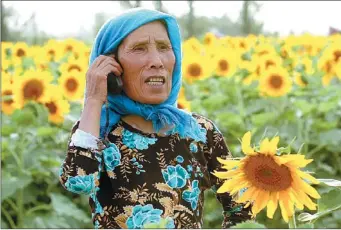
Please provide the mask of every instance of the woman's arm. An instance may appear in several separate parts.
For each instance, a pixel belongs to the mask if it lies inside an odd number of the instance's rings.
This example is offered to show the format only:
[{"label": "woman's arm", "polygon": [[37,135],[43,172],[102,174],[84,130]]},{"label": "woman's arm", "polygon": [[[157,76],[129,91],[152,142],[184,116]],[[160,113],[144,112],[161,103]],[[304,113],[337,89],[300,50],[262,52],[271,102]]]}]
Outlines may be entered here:
[{"label": "woman's arm", "polygon": [[223,181],[211,174],[214,170],[221,171],[225,170],[221,168],[221,164],[217,160],[217,156],[224,159],[231,158],[232,156],[225,142],[224,138],[222,134],[215,125],[212,121],[208,121],[211,123],[212,130],[208,130],[207,137],[208,135],[208,148],[212,150],[208,153],[206,155],[208,159],[208,170],[210,174],[211,189],[215,192],[217,199],[221,204],[223,208],[223,218],[222,228],[229,228],[234,225],[241,222],[252,219],[251,213],[251,209],[252,205],[244,209],[245,204],[241,204],[234,202],[232,196],[228,193],[216,193],[217,189],[223,184]]},{"label": "woman's arm", "polygon": [[88,101],[85,106],[80,120],[75,123],[72,129],[70,140],[68,142],[67,152],[66,157],[61,165],[59,177],[61,183],[66,190],[80,194],[86,194],[88,195],[94,192],[99,185],[100,174],[102,167],[102,151],[105,147],[104,143],[97,137],[99,132],[100,108],[101,108],[100,104],[93,101]]}]

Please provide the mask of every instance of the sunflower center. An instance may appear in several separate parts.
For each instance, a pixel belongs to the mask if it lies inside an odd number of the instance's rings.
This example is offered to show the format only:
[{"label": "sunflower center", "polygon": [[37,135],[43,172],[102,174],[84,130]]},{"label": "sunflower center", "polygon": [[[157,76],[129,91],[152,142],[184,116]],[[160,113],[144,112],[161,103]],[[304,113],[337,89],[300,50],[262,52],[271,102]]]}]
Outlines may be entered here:
[{"label": "sunflower center", "polygon": [[52,56],[56,55],[55,54],[55,51],[51,49],[51,50],[48,51],[48,54]]},{"label": "sunflower center", "polygon": [[77,71],[81,71],[81,68],[77,65],[70,65],[69,69],[68,67],[68,72],[69,72],[74,69],[79,70]]},{"label": "sunflower center", "polygon": [[49,103],[45,103],[45,105],[48,109],[50,113],[51,114],[55,114],[57,111],[57,107],[54,102],[47,102]]},{"label": "sunflower center", "polygon": [[269,60],[267,61],[266,62],[266,69],[271,66],[274,66],[275,64],[273,61]]},{"label": "sunflower center", "polygon": [[210,37],[206,37],[204,40],[205,44],[209,45],[211,42],[211,38]]},{"label": "sunflower center", "polygon": [[67,53],[68,52],[72,52],[73,48],[71,45],[67,45],[65,49]]},{"label": "sunflower center", "polygon": [[30,99],[34,100],[38,98],[42,95],[43,91],[43,86],[41,82],[35,79],[28,81],[24,87],[23,91],[24,93],[24,98],[30,100]]},{"label": "sunflower center", "polygon": [[338,61],[341,57],[341,50],[338,50],[334,52],[334,61],[337,62],[338,62]]},{"label": "sunflower center", "polygon": [[21,57],[25,56],[25,51],[22,49],[18,49],[16,55],[17,57]]},{"label": "sunflower center", "polygon": [[70,91],[75,91],[77,89],[78,85],[76,81],[77,80],[72,79],[68,79],[66,83],[66,88]]},{"label": "sunflower center", "polygon": [[266,50],[262,50],[264,51],[259,52],[259,56],[260,56],[270,53]]},{"label": "sunflower center", "polygon": [[[8,96],[13,95],[12,91],[10,90],[5,90],[3,93],[4,96]],[[7,100],[5,100],[4,103],[8,105],[12,104],[13,102],[13,100],[11,99]]]},{"label": "sunflower center", "polygon": [[201,66],[199,64],[195,63],[194,63],[190,65],[189,68],[189,72],[191,76],[196,77],[200,76],[201,72]]},{"label": "sunflower center", "polygon": [[269,82],[272,87],[278,89],[279,87],[280,89],[283,83],[282,77],[278,75],[272,75]]},{"label": "sunflower center", "polygon": [[229,66],[228,62],[225,60],[220,60],[219,63],[219,68],[223,71],[227,71]]},{"label": "sunflower center", "polygon": [[258,155],[249,157],[244,166],[244,171],[248,179],[255,187],[269,191],[281,191],[286,189],[291,186],[292,180],[291,174],[289,168],[284,165],[278,165],[271,156]]}]

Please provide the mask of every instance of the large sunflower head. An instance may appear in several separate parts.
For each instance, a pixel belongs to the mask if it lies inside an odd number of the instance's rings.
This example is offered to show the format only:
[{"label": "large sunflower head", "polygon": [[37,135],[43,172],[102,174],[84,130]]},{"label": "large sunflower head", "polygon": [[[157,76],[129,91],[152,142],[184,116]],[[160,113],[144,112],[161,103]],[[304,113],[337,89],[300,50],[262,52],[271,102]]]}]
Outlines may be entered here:
[{"label": "large sunflower head", "polygon": [[246,156],[240,160],[229,159],[225,160],[220,158],[217,159],[223,165],[222,168],[228,170],[223,172],[213,172],[216,177],[226,180],[222,186],[217,190],[217,193],[223,193],[228,192],[232,195],[238,194],[240,190],[246,190],[243,194],[238,197],[237,202],[249,205],[253,202],[252,211],[254,216],[266,207],[268,218],[272,218],[278,206],[280,206],[283,219],[288,222],[289,218],[293,216],[295,207],[301,211],[305,206],[311,210],[316,210],[316,204],[312,201],[310,197],[317,199],[321,198],[316,190],[305,181],[307,180],[314,184],[318,184],[319,181],[306,172],[300,170],[310,163],[313,159],[305,159],[305,156],[300,154],[288,154],[282,155],[277,147],[279,142],[279,137],[277,136],[271,139],[267,138],[263,139],[260,146],[251,147],[251,132],[247,132],[242,139],[242,150]]},{"label": "large sunflower head", "polygon": [[62,90],[60,86],[50,84],[49,86],[49,90],[51,93],[49,98],[44,104],[47,108],[49,113],[48,117],[49,121],[55,124],[61,124],[64,120],[64,116],[70,112],[70,106],[69,102],[62,97]]},{"label": "large sunflower head", "polygon": [[76,70],[73,70],[69,72],[65,72],[59,77],[58,81],[62,89],[63,94],[68,100],[73,101],[77,101],[83,98],[84,95],[83,95],[85,83],[85,72],[80,72]]},{"label": "large sunflower head", "polygon": [[237,68],[238,57],[233,50],[229,49],[224,49],[221,51],[214,57],[213,62],[215,62],[215,74],[221,77],[230,77],[236,72]]},{"label": "large sunflower head", "polygon": [[188,83],[192,83],[198,80],[200,80],[205,79],[209,77],[212,69],[213,69],[212,60],[207,57],[208,56],[190,55],[184,55],[182,70],[184,78],[184,80],[188,82]]},{"label": "large sunflower head", "polygon": [[15,94],[15,101],[22,107],[26,102],[31,101],[35,101],[43,103],[48,97],[48,92],[47,87],[51,82],[53,80],[53,76],[48,72],[29,70],[22,75],[14,80],[13,87],[15,91],[14,96]]},{"label": "large sunflower head", "polygon": [[274,97],[279,97],[287,94],[291,90],[292,86],[292,81],[289,76],[289,74],[287,70],[283,68],[271,68],[266,71],[263,74],[259,81],[259,89],[262,95]]}]

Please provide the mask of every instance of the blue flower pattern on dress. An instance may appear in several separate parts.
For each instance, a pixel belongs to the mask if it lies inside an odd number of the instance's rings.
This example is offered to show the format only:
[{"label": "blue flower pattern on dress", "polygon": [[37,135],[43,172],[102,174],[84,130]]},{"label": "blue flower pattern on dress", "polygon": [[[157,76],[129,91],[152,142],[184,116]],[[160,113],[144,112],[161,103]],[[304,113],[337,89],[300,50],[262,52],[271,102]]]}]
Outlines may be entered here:
[{"label": "blue flower pattern on dress", "polygon": [[186,184],[186,180],[190,177],[187,171],[179,164],[175,166],[167,166],[167,168],[166,170],[162,170],[162,174],[165,181],[171,188],[183,188]]},{"label": "blue flower pattern on dress", "polygon": [[115,144],[111,143],[110,143],[109,147],[103,150],[104,164],[105,162],[106,170],[109,171],[113,171],[117,165],[118,166],[121,162],[121,154],[118,148]]},{"label": "blue flower pattern on dress", "polygon": [[151,144],[155,144],[157,140],[157,138],[151,138],[143,136],[137,133],[130,132],[130,131],[125,129],[123,132],[123,136],[122,140],[125,145],[129,148],[135,148],[141,150],[149,149],[148,148],[148,146]]},{"label": "blue flower pattern on dress", "polygon": [[195,142],[191,142],[190,147],[190,151],[196,153],[198,150],[197,144]]},{"label": "blue flower pattern on dress", "polygon": [[159,209],[154,209],[152,205],[150,204],[144,205],[146,206],[138,205],[134,206],[132,212],[131,216],[127,219],[126,223],[128,228],[131,229],[141,229],[145,224],[152,223],[159,223],[161,219],[161,215],[163,211]]},{"label": "blue flower pattern on dress", "polygon": [[184,158],[182,156],[178,155],[176,158],[176,161],[180,163],[183,163],[184,162]]},{"label": "blue flower pattern on dress", "polygon": [[94,175],[92,174],[90,175],[80,175],[73,177],[69,177],[66,183],[65,184],[66,187],[69,191],[80,194],[90,194],[95,185],[94,184]]},{"label": "blue flower pattern on dress", "polygon": [[194,211],[197,207],[199,196],[200,192],[201,193],[199,188],[198,187],[198,180],[194,180],[193,182],[192,180],[192,186],[191,190],[185,190],[182,195],[182,197],[183,199],[191,204],[191,207]]}]

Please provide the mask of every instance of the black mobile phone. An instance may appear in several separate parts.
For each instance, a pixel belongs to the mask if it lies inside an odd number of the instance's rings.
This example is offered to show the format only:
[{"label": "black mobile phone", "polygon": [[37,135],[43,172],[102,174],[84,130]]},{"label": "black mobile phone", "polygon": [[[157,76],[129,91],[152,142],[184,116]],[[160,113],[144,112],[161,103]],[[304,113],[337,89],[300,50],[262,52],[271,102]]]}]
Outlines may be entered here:
[{"label": "black mobile phone", "polygon": [[116,76],[113,72],[110,72],[107,76],[107,92],[115,95],[120,94],[123,89],[123,84],[122,80],[120,76]]}]

